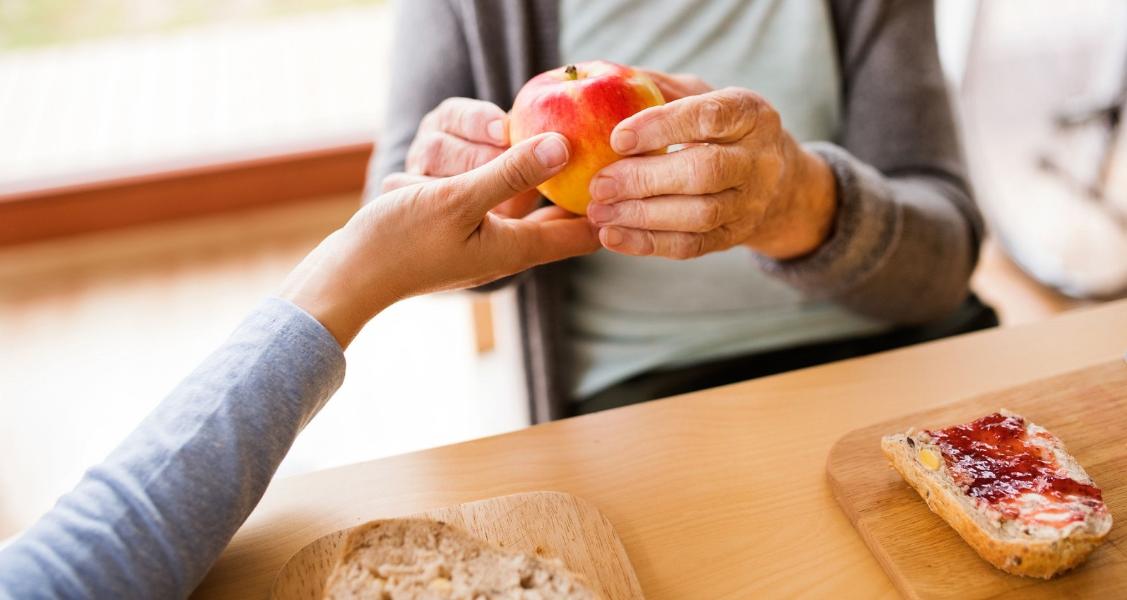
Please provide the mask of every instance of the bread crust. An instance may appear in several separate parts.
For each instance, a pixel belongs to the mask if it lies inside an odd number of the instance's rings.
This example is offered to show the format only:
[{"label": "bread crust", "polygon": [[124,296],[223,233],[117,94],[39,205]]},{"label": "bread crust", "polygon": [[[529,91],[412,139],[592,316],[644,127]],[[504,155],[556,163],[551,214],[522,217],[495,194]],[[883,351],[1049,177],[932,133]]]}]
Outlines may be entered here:
[{"label": "bread crust", "polygon": [[951,480],[945,464],[934,470],[929,470],[917,459],[920,443],[913,439],[910,433],[885,436],[881,442],[882,450],[892,465],[919,494],[931,510],[943,519],[985,560],[1001,570],[1016,575],[1049,579],[1078,565],[1101,543],[1110,529],[1110,517],[1103,523],[1094,523],[1051,539],[1009,536],[992,524],[971,498],[964,493]]}]

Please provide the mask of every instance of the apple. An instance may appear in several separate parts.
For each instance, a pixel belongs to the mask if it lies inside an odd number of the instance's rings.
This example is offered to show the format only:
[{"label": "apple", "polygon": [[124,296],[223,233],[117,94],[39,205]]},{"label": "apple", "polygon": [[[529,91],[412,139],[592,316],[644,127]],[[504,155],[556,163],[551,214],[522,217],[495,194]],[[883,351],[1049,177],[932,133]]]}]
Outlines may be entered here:
[{"label": "apple", "polygon": [[526,83],[517,95],[509,115],[510,140],[514,144],[541,133],[551,131],[563,134],[570,142],[570,161],[563,170],[536,188],[548,199],[565,209],[577,214],[585,214],[590,200],[589,185],[596,172],[621,158],[610,146],[610,133],[620,121],[648,107],[665,104],[661,92],[648,76],[629,67],[605,61],[589,61],[558,68],[538,75]]}]

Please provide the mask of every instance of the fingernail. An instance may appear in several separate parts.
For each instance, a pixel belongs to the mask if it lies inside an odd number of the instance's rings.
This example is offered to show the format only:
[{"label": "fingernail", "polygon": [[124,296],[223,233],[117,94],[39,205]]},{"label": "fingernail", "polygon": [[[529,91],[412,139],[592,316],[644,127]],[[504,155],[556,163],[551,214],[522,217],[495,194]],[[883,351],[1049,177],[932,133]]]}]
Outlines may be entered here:
[{"label": "fingernail", "polygon": [[602,228],[602,237],[605,246],[617,246],[621,245],[624,239],[623,233],[619,229],[612,227]]},{"label": "fingernail", "polygon": [[534,149],[534,153],[539,163],[545,168],[553,168],[564,164],[567,160],[567,149],[562,140],[556,136],[550,136],[540,141]]},{"label": "fingernail", "polygon": [[592,198],[599,201],[613,199],[617,192],[617,184],[613,178],[606,176],[598,176],[594,181],[592,187]]},{"label": "fingernail", "polygon": [[504,143],[504,124],[502,120],[498,119],[487,124],[487,135],[495,141],[499,143]]},{"label": "fingernail", "polygon": [[629,129],[623,129],[615,132],[612,138],[612,146],[616,153],[621,154],[625,154],[630,152],[638,145],[638,137],[636,131]]},{"label": "fingernail", "polygon": [[590,203],[586,212],[590,218],[597,223],[604,223],[612,221],[615,217],[617,212],[616,206],[611,204]]}]

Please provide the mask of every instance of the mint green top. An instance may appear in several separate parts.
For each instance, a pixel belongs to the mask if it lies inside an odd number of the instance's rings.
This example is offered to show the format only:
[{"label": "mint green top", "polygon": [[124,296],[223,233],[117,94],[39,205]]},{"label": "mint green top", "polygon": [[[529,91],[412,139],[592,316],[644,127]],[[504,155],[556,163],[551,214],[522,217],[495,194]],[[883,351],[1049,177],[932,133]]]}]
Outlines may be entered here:
[{"label": "mint green top", "polygon": [[[759,270],[750,249],[739,247],[688,261],[622,256],[605,250],[578,260],[571,283],[572,299],[567,314],[576,356],[575,396],[581,399],[637,374],[654,369],[678,367],[743,354],[874,332],[885,327],[825,301],[807,301],[800,292]],[[702,3],[677,0],[560,0],[561,58],[566,63],[603,59],[665,71],[694,73],[715,87],[738,86],[754,90],[769,100],[781,115],[785,128],[800,141],[831,140],[839,124],[840,78],[828,5],[820,0],[711,0]]]}]

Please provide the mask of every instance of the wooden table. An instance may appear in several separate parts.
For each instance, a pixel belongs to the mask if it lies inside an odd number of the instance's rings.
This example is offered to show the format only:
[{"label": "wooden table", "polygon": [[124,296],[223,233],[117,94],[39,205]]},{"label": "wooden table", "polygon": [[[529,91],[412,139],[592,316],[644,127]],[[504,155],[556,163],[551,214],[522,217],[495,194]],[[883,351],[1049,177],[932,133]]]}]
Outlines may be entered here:
[{"label": "wooden table", "polygon": [[892,586],[832,498],[824,473],[825,455],[835,440],[856,427],[993,390],[1113,359],[1127,350],[1127,300],[1025,326],[994,330],[535,427],[513,433],[276,481],[196,593],[201,598],[263,598],[282,563],[303,545],[326,533],[373,519],[520,491],[561,490],[589,499],[608,515],[622,538],[648,598],[663,599],[849,595],[895,598]]}]

